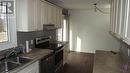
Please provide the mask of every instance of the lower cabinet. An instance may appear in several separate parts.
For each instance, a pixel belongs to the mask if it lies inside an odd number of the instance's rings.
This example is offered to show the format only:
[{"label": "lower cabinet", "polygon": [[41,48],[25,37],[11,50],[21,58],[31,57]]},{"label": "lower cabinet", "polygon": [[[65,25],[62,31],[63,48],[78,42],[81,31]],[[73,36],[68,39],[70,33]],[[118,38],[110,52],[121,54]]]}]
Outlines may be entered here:
[{"label": "lower cabinet", "polygon": [[54,55],[52,55],[48,57],[40,60],[41,61],[37,61],[26,67],[18,72],[15,73],[54,73],[55,67]]},{"label": "lower cabinet", "polygon": [[26,67],[22,70],[16,73],[39,73],[39,61],[36,62]]},{"label": "lower cabinet", "polygon": [[50,56],[48,58],[44,59],[43,58],[40,62],[40,73],[54,73],[55,67],[54,59],[54,55]]}]

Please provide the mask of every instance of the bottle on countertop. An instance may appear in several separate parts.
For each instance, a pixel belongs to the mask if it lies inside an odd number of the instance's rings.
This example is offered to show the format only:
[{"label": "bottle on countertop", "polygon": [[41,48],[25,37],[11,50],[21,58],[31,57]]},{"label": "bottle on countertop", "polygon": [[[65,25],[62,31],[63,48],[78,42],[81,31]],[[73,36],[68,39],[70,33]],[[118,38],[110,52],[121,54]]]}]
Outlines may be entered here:
[{"label": "bottle on countertop", "polygon": [[33,49],[30,48],[29,41],[26,41],[26,53],[28,53]]}]

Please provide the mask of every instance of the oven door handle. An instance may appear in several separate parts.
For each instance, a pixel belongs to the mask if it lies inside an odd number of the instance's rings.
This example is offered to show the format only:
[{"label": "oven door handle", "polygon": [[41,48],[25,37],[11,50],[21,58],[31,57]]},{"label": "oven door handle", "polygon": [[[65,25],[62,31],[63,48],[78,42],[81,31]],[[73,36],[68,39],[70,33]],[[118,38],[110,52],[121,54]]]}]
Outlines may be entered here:
[{"label": "oven door handle", "polygon": [[59,50],[54,53],[58,53],[63,50],[63,48]]}]

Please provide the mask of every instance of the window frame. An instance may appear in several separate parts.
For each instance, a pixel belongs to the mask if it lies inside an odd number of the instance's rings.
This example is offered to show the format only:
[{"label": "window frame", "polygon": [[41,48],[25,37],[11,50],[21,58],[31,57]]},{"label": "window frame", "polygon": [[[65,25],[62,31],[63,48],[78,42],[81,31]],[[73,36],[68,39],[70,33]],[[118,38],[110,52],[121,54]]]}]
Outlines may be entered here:
[{"label": "window frame", "polygon": [[16,25],[16,5],[15,7],[16,3],[16,0],[11,0],[9,1],[14,1],[14,13],[12,14],[8,14],[8,38],[9,38],[7,42],[0,42],[0,51],[3,50],[15,47],[17,46],[17,38]]}]

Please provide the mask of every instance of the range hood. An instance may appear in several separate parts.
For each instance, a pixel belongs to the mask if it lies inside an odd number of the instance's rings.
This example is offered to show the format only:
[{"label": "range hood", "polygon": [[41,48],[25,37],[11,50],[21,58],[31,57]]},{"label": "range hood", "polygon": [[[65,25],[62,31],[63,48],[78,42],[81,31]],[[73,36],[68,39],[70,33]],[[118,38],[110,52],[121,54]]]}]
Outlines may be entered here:
[{"label": "range hood", "polygon": [[59,28],[54,25],[56,24],[43,24],[43,30],[55,30]]}]

